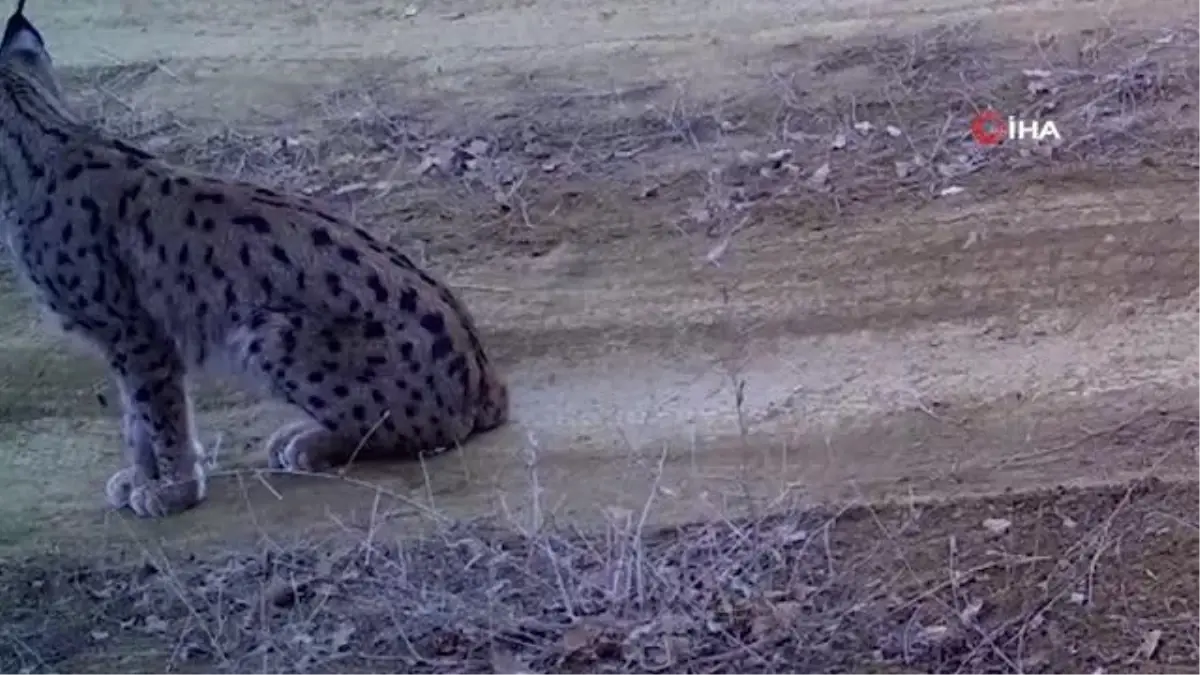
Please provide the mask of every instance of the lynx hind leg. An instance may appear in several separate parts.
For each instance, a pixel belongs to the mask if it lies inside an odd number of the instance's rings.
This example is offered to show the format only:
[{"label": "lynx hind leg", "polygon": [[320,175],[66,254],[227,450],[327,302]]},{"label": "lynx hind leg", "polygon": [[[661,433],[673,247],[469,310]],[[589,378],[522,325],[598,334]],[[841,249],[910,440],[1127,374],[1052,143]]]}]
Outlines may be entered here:
[{"label": "lynx hind leg", "polygon": [[261,312],[235,333],[231,347],[246,376],[266,379],[275,395],[303,410],[310,419],[281,426],[266,443],[273,468],[297,471],[323,471],[356,460],[408,457],[459,443],[473,430],[474,412],[465,402],[465,389],[453,394],[435,388],[440,381],[423,371],[431,365],[415,355],[419,348],[409,343],[396,347],[387,335],[380,337],[376,328],[359,321],[342,321],[333,326],[328,320],[301,313]]},{"label": "lynx hind leg", "polygon": [[489,366],[484,371],[481,390],[473,430],[477,432],[486,432],[505,424],[509,420],[510,412],[509,390],[505,381]]}]

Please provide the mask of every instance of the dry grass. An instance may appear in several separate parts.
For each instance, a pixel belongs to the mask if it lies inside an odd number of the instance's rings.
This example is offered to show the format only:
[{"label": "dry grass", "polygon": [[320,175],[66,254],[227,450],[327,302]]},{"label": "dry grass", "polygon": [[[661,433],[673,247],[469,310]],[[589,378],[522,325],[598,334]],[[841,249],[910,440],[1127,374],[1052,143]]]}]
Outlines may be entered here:
[{"label": "dry grass", "polygon": [[386,540],[375,532],[347,533],[321,541],[274,543],[254,553],[226,553],[206,558],[146,549],[141,559],[108,567],[6,566],[0,574],[5,599],[0,664],[6,672],[72,669],[252,672],[900,672],[1074,672],[1182,669],[1197,664],[1197,487],[1150,480],[1133,485],[951,502],[782,511],[750,522],[715,522],[656,532],[640,532],[638,513],[602,532],[582,533],[559,527],[524,533],[517,528],[458,523],[423,539]]},{"label": "dry grass", "polygon": [[[499,672],[1070,671],[1195,669],[1197,662],[1197,486],[1146,480],[1130,486],[1069,490],[962,501],[809,509],[782,506],[759,518],[647,532],[646,513],[621,514],[606,531],[578,532],[565,522],[529,530],[510,524],[447,523],[430,537],[397,540],[371,528],[315,541],[269,541],[261,549],[199,556],[143,545],[140,555],[106,566],[48,557],[0,567],[0,667],[7,672],[71,669],[124,670]],[[678,232],[711,238],[710,258],[717,263],[733,237],[760,227],[793,226],[800,212],[810,228],[834,225],[847,210],[891,200],[964,199],[1086,164],[1089,171],[1156,167],[1195,179],[1196,116],[1197,67],[1195,30],[1129,38],[1091,34],[1079,44],[997,45],[956,27],[900,41],[867,43],[821,55],[801,68],[764,77],[759,92],[695,113],[679,97],[630,118],[579,113],[562,100],[540,102],[513,119],[435,122],[358,93],[332,93],[303,128],[222,131],[128,103],[132,77],[174,77],[171,73],[118,71],[97,83],[84,105],[116,132],[176,160],[329,198],[361,213],[406,222],[406,235],[456,259],[470,258],[475,241],[491,240],[489,251],[534,251],[563,238],[591,244],[620,240],[622,208],[655,211]],[[1021,115],[1053,114],[1068,135],[1057,148],[979,150],[966,138],[967,118],[987,106]],[[620,193],[603,228],[574,222],[570,212],[582,200],[602,198],[576,189],[582,179]],[[1182,443],[1194,446],[1196,422],[1192,417],[1155,421]],[[871,90],[840,90],[838,76],[856,69],[886,84]]]}]

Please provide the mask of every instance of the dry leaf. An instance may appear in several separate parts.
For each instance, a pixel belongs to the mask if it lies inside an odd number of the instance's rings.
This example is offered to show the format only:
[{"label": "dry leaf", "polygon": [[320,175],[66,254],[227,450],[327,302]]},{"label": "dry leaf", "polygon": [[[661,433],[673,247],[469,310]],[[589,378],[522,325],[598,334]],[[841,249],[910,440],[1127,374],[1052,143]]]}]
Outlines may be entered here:
[{"label": "dry leaf", "polygon": [[943,177],[949,178],[959,174],[957,167],[947,163],[937,163],[936,168],[937,172]]},{"label": "dry leaf", "polygon": [[441,160],[433,155],[425,155],[422,159],[418,166],[413,169],[412,173],[419,175],[427,173],[433,168],[442,166]]},{"label": "dry leaf", "polygon": [[837,133],[834,137],[831,143],[832,149],[841,149],[847,146],[847,139],[845,133]]},{"label": "dry leaf", "polygon": [[900,137],[903,133],[901,129],[892,125],[888,125],[884,128],[887,134],[892,137]]},{"label": "dry leaf", "polygon": [[354,192],[368,189],[368,184],[364,182],[357,182],[348,184],[335,189],[333,193],[335,196],[339,196]]},{"label": "dry leaf", "polygon": [[865,135],[874,129],[874,125],[868,121],[859,121],[853,125],[856,130]]},{"label": "dry leaf", "polygon": [[166,633],[169,624],[156,614],[151,614],[145,617],[144,628],[145,632],[158,633]]},{"label": "dry leaf", "polygon": [[936,643],[947,637],[950,633],[949,627],[945,625],[937,625],[925,627],[920,631],[919,639],[929,643]]},{"label": "dry leaf", "polygon": [[741,150],[738,155],[738,160],[740,164],[747,166],[755,164],[760,161],[760,157],[759,153],[749,150]]},{"label": "dry leaf", "polygon": [[793,152],[790,148],[783,148],[772,152],[767,155],[767,159],[773,162],[778,163],[792,156]]},{"label": "dry leaf", "polygon": [[804,612],[804,607],[802,603],[790,600],[768,605],[758,612],[751,623],[751,633],[756,639],[764,637],[768,632],[777,629],[786,629],[800,619]]},{"label": "dry leaf", "polygon": [[1154,629],[1145,633],[1142,642],[1134,654],[1131,660],[1148,660],[1152,658],[1159,647],[1162,636],[1162,630]]},{"label": "dry leaf", "polygon": [[960,613],[959,617],[962,622],[967,625],[972,625],[976,623],[979,614],[983,607],[983,600],[977,599],[968,604]]},{"label": "dry leaf", "polygon": [[463,148],[464,152],[475,157],[481,157],[487,154],[490,149],[490,143],[483,139],[475,138],[468,142],[468,144]]},{"label": "dry leaf", "polygon": [[950,196],[959,194],[965,192],[965,188],[958,186],[949,186],[942,189],[939,193],[940,196]]},{"label": "dry leaf", "polygon": [[831,171],[830,163],[824,163],[811,174],[807,180],[808,183],[814,187],[823,187],[828,181]]},{"label": "dry leaf", "polygon": [[712,217],[711,211],[707,208],[702,206],[689,209],[686,214],[688,218],[689,218],[698,224],[703,224],[708,223]]},{"label": "dry leaf", "polygon": [[1008,531],[1012,524],[1010,520],[1001,518],[987,518],[982,523],[983,527],[993,534],[999,535]]},{"label": "dry leaf", "polygon": [[492,668],[493,672],[499,675],[532,675],[527,666],[513,652],[505,650],[494,650],[492,654]]},{"label": "dry leaf", "polygon": [[720,259],[727,250],[731,240],[730,237],[725,237],[711,248],[706,255],[706,260],[710,263],[717,267],[720,267]]},{"label": "dry leaf", "polygon": [[563,649],[566,655],[573,654],[589,648],[593,646],[601,632],[594,626],[585,623],[581,623],[570,627],[563,635]]},{"label": "dry leaf", "polygon": [[335,650],[339,651],[345,648],[349,645],[350,639],[356,631],[356,627],[351,622],[347,621],[341,623],[333,633],[330,639],[332,645]]}]

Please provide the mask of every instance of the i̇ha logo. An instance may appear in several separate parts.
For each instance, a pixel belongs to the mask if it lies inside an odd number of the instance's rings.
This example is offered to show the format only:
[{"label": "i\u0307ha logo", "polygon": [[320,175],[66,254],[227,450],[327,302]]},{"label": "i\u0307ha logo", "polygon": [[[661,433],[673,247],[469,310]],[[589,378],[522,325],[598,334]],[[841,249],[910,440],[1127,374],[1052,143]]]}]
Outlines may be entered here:
[{"label": "i\u0307ha logo", "polygon": [[1061,135],[1054,120],[1031,120],[1019,119],[1013,116],[1005,116],[993,109],[987,109],[976,115],[971,121],[970,132],[973,139],[977,144],[984,146],[996,146],[1007,140],[1030,140],[1038,142],[1048,139],[1061,140]]}]

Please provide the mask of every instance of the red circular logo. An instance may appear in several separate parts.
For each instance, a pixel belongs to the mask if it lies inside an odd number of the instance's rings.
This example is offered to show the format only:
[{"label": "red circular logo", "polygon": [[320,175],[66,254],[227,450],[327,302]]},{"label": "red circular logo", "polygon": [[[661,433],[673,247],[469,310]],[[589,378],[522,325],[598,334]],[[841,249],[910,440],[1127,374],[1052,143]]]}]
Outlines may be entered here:
[{"label": "red circular logo", "polygon": [[972,119],[970,126],[971,135],[975,142],[984,146],[996,146],[1007,137],[1007,127],[1004,117],[997,111],[990,108],[981,112]]}]

